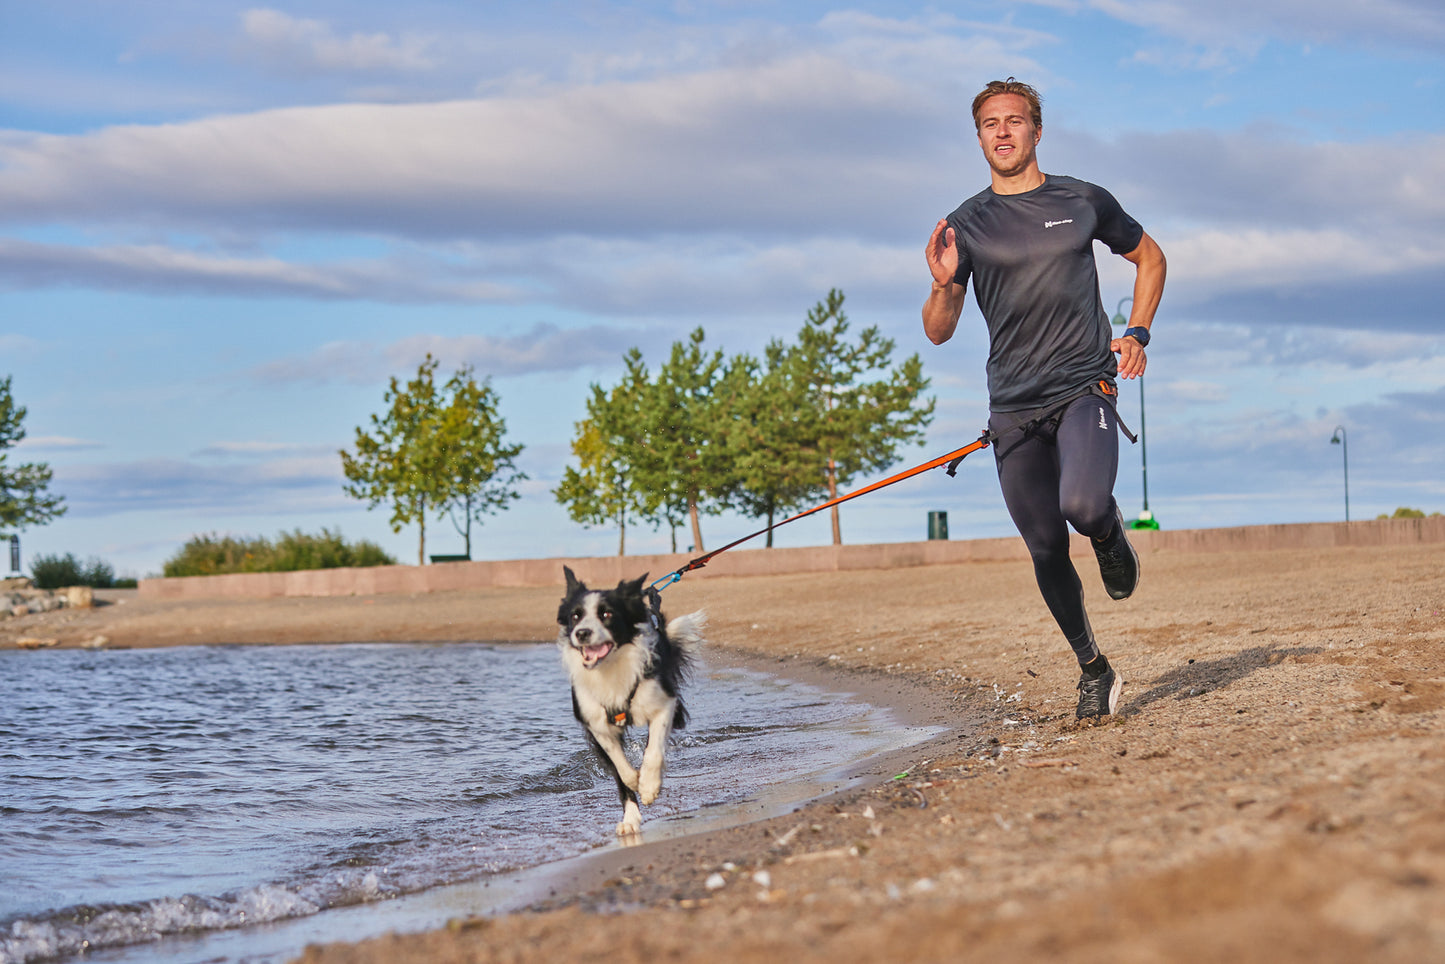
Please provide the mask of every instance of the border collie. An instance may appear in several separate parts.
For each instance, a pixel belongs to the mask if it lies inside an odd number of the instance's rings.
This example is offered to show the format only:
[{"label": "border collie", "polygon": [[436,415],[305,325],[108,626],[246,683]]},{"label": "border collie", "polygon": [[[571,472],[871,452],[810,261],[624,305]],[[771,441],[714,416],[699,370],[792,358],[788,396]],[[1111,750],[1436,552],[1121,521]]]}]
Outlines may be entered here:
[{"label": "border collie", "polygon": [[[666,622],[660,611],[660,594],[654,589],[642,590],[646,577],[620,582],[614,590],[591,590],[565,565],[566,591],[558,611],[558,647],[570,680],[574,715],[585,728],[589,742],[615,778],[625,814],[616,829],[618,835],[637,834],[641,829],[640,805],[651,805],[660,792],[669,732],[685,727],[688,716],[679,692],[698,647],[702,644],[705,615],[701,610]],[[628,725],[646,726],[649,735],[639,771],[624,754],[623,738]]]}]

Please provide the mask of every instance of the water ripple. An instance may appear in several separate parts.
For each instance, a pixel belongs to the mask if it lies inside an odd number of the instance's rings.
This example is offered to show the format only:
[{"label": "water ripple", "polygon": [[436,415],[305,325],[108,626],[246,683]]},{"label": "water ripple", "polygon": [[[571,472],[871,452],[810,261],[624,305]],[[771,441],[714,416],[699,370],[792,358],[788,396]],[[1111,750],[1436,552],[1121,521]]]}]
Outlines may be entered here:
[{"label": "water ripple", "polygon": [[[227,930],[416,891],[581,853],[611,840],[618,809],[611,778],[584,746],[553,645],[366,645],[345,646],[207,647],[106,652],[0,652],[0,813],[6,830],[0,837],[0,964],[19,964],[188,933]],[[675,740],[664,797],[649,811],[649,819],[698,809],[715,801],[744,800],[787,767],[798,773],[821,770],[853,749],[837,721],[856,719],[858,704],[797,684],[741,670],[700,671],[689,700],[694,724]],[[641,754],[638,730],[628,752]]]}]

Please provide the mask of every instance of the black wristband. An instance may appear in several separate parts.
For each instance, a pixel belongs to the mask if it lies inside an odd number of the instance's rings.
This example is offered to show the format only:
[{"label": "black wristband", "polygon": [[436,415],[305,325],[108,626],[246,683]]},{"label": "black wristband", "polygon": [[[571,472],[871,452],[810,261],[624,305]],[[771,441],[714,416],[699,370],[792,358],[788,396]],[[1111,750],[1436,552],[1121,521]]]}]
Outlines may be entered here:
[{"label": "black wristband", "polygon": [[1147,347],[1150,340],[1150,332],[1148,328],[1141,326],[1127,327],[1123,334],[1126,337],[1133,337],[1139,343],[1141,347]]}]

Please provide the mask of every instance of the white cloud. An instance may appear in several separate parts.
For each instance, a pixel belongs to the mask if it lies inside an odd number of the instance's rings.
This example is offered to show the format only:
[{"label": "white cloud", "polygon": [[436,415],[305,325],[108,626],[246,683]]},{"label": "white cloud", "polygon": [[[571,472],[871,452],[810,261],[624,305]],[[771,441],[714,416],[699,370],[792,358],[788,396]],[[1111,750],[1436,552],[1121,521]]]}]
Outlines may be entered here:
[{"label": "white cloud", "polygon": [[[11,333],[2,333],[0,337],[0,355],[10,356],[37,351],[43,345],[41,341],[31,336]],[[0,254],[0,271],[4,270],[3,254]]]},{"label": "white cloud", "polygon": [[16,449],[51,451],[71,451],[101,448],[105,447],[105,443],[93,440],[64,436],[28,436],[15,445]]},{"label": "white cloud", "polygon": [[10,223],[76,220],[180,226],[190,229],[367,231],[390,235],[477,237],[738,229],[807,234],[857,223],[898,222],[898,201],[925,191],[933,165],[919,154],[940,144],[929,106],[894,81],[822,57],[805,57],[751,69],[726,70],[631,84],[571,89],[543,96],[407,105],[354,105],[278,110],[170,125],[117,127],[77,136],[11,135],[0,141],[0,211]]},{"label": "white cloud", "polygon": [[321,446],[310,444],[261,441],[223,441],[210,444],[195,453],[196,457],[267,457],[283,453],[316,456],[327,456],[334,455],[335,449],[330,446]]},{"label": "white cloud", "polygon": [[1375,0],[1365,3],[1320,3],[1315,0],[1218,0],[1205,4],[1168,0],[1090,0],[1090,6],[1122,21],[1157,31],[1217,53],[1228,51],[1254,52],[1262,40],[1278,38],[1287,42],[1317,42],[1343,45],[1372,44],[1380,47],[1403,46],[1411,49],[1437,52],[1445,48],[1445,11],[1436,0]]},{"label": "white cloud", "polygon": [[429,38],[406,36],[396,38],[384,32],[359,33],[339,37],[330,25],[324,21],[297,18],[273,9],[258,8],[244,11],[241,18],[242,32],[248,47],[266,58],[295,68],[350,71],[413,71],[430,69],[436,65],[429,52],[434,42]]},{"label": "white cloud", "polygon": [[454,276],[438,259],[421,272],[414,258],[318,264],[284,260],[278,257],[240,257],[201,252],[156,244],[87,247],[0,239],[0,288],[89,287],[112,290],[194,292],[211,294],[326,299],[366,299],[387,302],[506,302],[518,300],[519,292],[505,285]]},{"label": "white cloud", "polygon": [[155,459],[123,463],[92,463],[55,466],[51,490],[64,493],[71,516],[100,516],[147,509],[236,511],[264,509],[268,511],[302,511],[342,506],[348,501],[342,490],[343,476],[338,455],[286,457],[241,464],[207,465],[176,459]]},{"label": "white cloud", "polygon": [[356,341],[334,341],[305,355],[282,359],[256,367],[249,374],[254,380],[270,384],[347,382],[364,385],[374,384],[399,371],[416,367],[429,353],[447,367],[472,364],[478,377],[520,375],[534,372],[565,371],[593,365],[614,366],[627,347],[648,339],[650,332],[598,326],[576,329],[564,329],[540,323],[521,335],[496,337],[481,335],[458,336],[416,335],[385,345]]},{"label": "white cloud", "polygon": [[[805,301],[832,287],[913,305],[922,273],[919,249],[932,222],[984,181],[974,147],[937,123],[937,103],[888,71],[897,54],[929,42],[926,22],[874,21],[861,14],[836,14],[819,27],[839,50],[853,43],[876,71],[816,52],[670,77],[442,103],[295,108],[164,125],[115,127],[77,136],[0,134],[0,217],[16,225],[81,223],[93,234],[142,232],[175,241],[139,244],[113,239],[86,247],[18,240],[0,241],[0,285],[18,288],[76,285],[107,289],[395,302],[543,303],[616,315],[721,314]],[[1171,263],[1169,306],[1240,312],[1227,298],[1288,301],[1300,323],[1337,324],[1347,316],[1387,322],[1334,293],[1346,282],[1393,286],[1407,325],[1438,295],[1445,244],[1438,232],[1445,201],[1430,185],[1445,181],[1445,135],[1395,139],[1412,163],[1381,171],[1375,144],[1311,143],[1257,130],[1126,133],[1110,141],[1063,128],[1051,130],[1043,148],[1047,166],[1108,185],[1164,244]],[[280,250],[282,241],[340,236],[390,240],[392,254],[367,260],[315,262],[284,256],[211,250],[238,237]],[[1105,290],[1127,289],[1128,266],[1104,257]],[[544,362],[502,354],[504,368],[531,371]],[[342,370],[373,370],[375,361],[333,358]],[[1243,311],[1278,313],[1279,305],[1257,301]],[[1355,203],[1361,183],[1371,185],[1369,204]],[[1016,48],[1048,40],[1009,38]]]}]

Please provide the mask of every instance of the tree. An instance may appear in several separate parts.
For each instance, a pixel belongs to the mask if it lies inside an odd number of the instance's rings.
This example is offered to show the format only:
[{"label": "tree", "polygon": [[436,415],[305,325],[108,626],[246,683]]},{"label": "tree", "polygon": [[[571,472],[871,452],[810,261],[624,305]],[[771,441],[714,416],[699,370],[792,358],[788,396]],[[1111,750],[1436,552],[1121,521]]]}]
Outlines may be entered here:
[{"label": "tree", "polygon": [[647,500],[638,479],[647,474],[645,464],[650,458],[648,424],[649,399],[652,391],[651,379],[639,349],[631,348],[624,357],[625,370],[622,380],[609,391],[593,383],[585,420],[575,423],[576,434],[570,446],[580,465],[566,468],[560,485],[552,491],[558,502],[567,507],[571,519],[588,526],[616,523],[619,529],[619,555],[624,555],[628,519],[642,519],[648,516]]},{"label": "tree", "polygon": [[772,527],[777,515],[793,512],[815,502],[826,486],[816,442],[819,431],[808,403],[808,384],[799,377],[801,366],[787,363],[788,348],[776,339],[767,346],[763,363],[744,355],[734,360],[728,371],[734,386],[733,417],[726,437],[734,479],[728,504],[750,518],[767,519],[766,547],[773,546]]},{"label": "tree", "polygon": [[31,525],[42,525],[63,514],[66,510],[63,497],[47,493],[53,474],[48,465],[41,463],[24,463],[12,467],[8,465],[6,450],[22,441],[27,435],[22,425],[28,409],[16,405],[11,390],[11,375],[0,379],[0,526],[21,530]]},{"label": "tree", "polygon": [[488,383],[476,383],[471,366],[464,366],[453,375],[446,387],[451,400],[440,412],[437,424],[437,447],[445,467],[448,493],[440,503],[463,538],[467,557],[471,556],[473,522],[482,523],[483,517],[505,510],[509,503],[519,498],[514,486],[528,477],[516,469],[513,460],[525,449],[522,444],[505,445],[506,424],[499,412],[500,398]]},{"label": "tree", "polygon": [[661,366],[650,398],[651,450],[644,482],[649,495],[648,510],[671,521],[685,514],[691,528],[694,552],[704,552],[699,513],[718,514],[726,505],[733,483],[731,458],[726,443],[739,381],[729,377],[721,349],[709,354],[703,350],[704,330],[699,326],[685,342],[674,342],[668,362]]},{"label": "tree", "polygon": [[699,327],[684,341],[674,343],[668,359],[652,378],[636,347],[625,355],[626,370],[621,382],[608,392],[593,384],[587,419],[576,424],[577,433],[571,446],[581,465],[567,470],[555,494],[575,520],[589,525],[616,521],[621,531],[619,555],[625,551],[626,522],[632,518],[670,526],[676,551],[676,528],[685,521],[690,525],[695,551],[703,551],[699,515],[722,512],[732,484],[731,461],[725,437],[736,393],[721,351],[704,351],[705,332]]},{"label": "tree", "polygon": [[[848,485],[858,474],[882,470],[897,461],[899,445],[924,442],[923,430],[931,422],[936,400],[919,401],[930,380],[922,376],[922,361],[916,353],[894,367],[891,361],[895,342],[882,336],[875,325],[861,331],[856,342],[847,339],[849,325],[843,309],[844,294],[835,288],[809,312],[796,345],[786,349],[778,364],[790,368],[788,377],[805,387],[807,436],[794,443],[817,451],[829,499],[837,497],[839,485]],[[838,506],[831,509],[833,545],[842,544]]]},{"label": "tree", "polygon": [[[504,423],[496,414],[498,399],[489,387],[477,386],[468,366],[458,371],[439,394],[434,378],[438,363],[428,352],[415,377],[403,389],[393,375],[383,401],[389,407],[383,416],[371,415],[372,433],[356,428],[356,454],[340,450],[348,495],[368,501],[370,508],[388,502],[393,509],[390,523],[394,532],[415,521],[419,526],[418,565],[425,564],[426,514],[461,511],[466,514],[468,547],[470,520],[499,509],[516,496],[509,486],[524,476],[512,471],[511,461],[523,447],[503,445]],[[511,474],[503,481],[491,484],[498,472]]]}]

